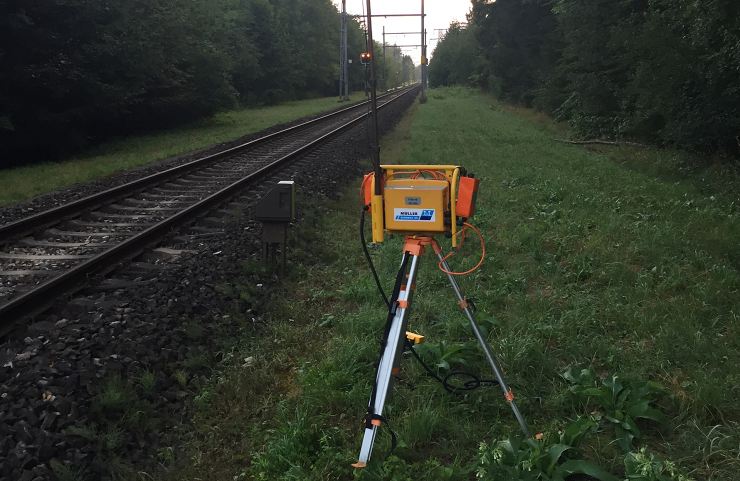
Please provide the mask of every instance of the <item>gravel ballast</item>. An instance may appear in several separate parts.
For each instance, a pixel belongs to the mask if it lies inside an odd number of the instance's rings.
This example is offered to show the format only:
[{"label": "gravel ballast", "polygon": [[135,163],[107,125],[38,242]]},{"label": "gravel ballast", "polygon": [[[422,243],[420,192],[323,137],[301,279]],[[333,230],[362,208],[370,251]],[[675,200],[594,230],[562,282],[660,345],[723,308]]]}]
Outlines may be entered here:
[{"label": "gravel ballast", "polygon": [[[278,278],[247,273],[242,262],[261,260],[261,224],[251,219],[254,204],[279,180],[293,180],[306,203],[314,196],[336,197],[336,193],[363,174],[360,161],[369,157],[369,124],[365,122],[277,173],[260,186],[251,189],[196,224],[173,234],[172,238],[128,266],[43,315],[24,332],[15,331],[0,343],[0,480],[34,481],[59,478],[55,473],[80,472],[81,479],[107,481],[133,470],[154,473],[163,459],[179,453],[166,451],[171,444],[173,427],[188,426],[193,395],[207,382],[212,366],[220,361],[219,338],[234,337],[263,323],[261,312]],[[2,209],[0,224],[28,214],[28,208],[38,211],[191,160],[195,157],[263,135],[264,131],[228,143],[93,182],[86,183]],[[389,132],[414,100],[409,96],[380,112],[380,133]],[[225,287],[251,285],[254,295],[247,299]],[[132,402],[145,414],[139,419],[129,419]],[[109,426],[126,426],[124,431],[112,430]],[[282,125],[267,130],[282,130]],[[178,433],[179,443],[186,439]]]}]

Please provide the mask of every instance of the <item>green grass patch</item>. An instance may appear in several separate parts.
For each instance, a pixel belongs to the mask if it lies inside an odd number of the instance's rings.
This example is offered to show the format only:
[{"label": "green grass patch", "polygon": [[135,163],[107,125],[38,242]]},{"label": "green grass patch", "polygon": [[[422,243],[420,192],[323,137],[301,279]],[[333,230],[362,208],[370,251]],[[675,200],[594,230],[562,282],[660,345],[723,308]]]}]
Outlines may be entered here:
[{"label": "green grass patch", "polygon": [[[461,164],[482,180],[474,223],[485,237],[487,258],[480,269],[459,279],[462,290],[476,301],[478,316],[531,430],[546,434],[541,442],[522,440],[517,422],[497,387],[484,387],[460,396],[448,394],[409,357],[403,361],[401,376],[411,383],[397,383],[385,412],[400,441],[397,450],[389,457],[390,437],[384,427],[378,436],[370,465],[362,471],[349,466],[357,458],[385,313],[357,239],[359,178],[338,202],[305,198],[304,221],[295,228],[288,279],[271,304],[265,333],[244,340],[222,367],[195,421],[200,435],[189,445],[190,463],[173,475],[177,479],[294,479],[433,480],[506,479],[554,479],[566,472],[612,473],[622,479],[733,479],[740,468],[740,387],[740,343],[737,330],[740,281],[738,196],[729,189],[733,177],[704,183],[682,173],[670,159],[674,152],[651,150],[642,161],[632,149],[596,151],[557,142],[562,131],[521,117],[471,90],[452,88],[429,91],[430,102],[411,109],[382,153],[382,162]],[[484,357],[471,338],[456,299],[430,253],[422,264],[410,318],[410,329],[428,338],[421,355],[441,374],[459,367],[492,378]],[[400,260],[402,240],[396,237],[371,250],[374,263],[388,291]],[[456,271],[475,266],[482,251],[473,237],[448,261]],[[676,173],[656,171],[654,164],[673,165]]]},{"label": "green grass patch", "polygon": [[[339,107],[335,96],[301,101],[287,102],[278,106],[233,111],[216,114],[212,117],[182,127],[144,135],[126,137],[105,142],[76,157],[66,160],[4,170],[0,170],[0,206],[14,203],[77,183],[102,178],[114,173],[250,134],[272,126]],[[352,98],[356,100],[365,100],[361,92],[355,92]]]}]

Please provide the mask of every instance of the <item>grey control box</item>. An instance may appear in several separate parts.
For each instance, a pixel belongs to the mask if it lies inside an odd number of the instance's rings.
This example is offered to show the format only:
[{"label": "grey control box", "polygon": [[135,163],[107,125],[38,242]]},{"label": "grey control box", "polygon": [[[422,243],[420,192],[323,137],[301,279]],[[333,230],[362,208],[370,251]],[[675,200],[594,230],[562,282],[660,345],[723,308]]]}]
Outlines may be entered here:
[{"label": "grey control box", "polygon": [[295,185],[294,181],[279,181],[260,201],[256,206],[255,211],[255,216],[256,220],[264,222],[291,222],[295,217]]}]

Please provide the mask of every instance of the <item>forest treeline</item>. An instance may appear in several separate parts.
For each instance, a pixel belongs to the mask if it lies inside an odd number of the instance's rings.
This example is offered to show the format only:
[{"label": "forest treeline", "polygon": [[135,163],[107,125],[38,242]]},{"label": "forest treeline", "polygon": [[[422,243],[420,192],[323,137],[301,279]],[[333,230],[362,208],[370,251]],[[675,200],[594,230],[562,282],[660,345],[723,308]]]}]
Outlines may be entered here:
[{"label": "forest treeline", "polygon": [[473,0],[467,26],[453,23],[435,50],[429,68],[430,86],[461,84],[481,87],[502,99],[540,109],[568,123],[585,138],[621,138],[708,153],[723,153],[737,156],[740,149],[740,0]]},{"label": "forest treeline", "polygon": [[[52,159],[78,150],[104,138],[168,127],[240,106],[270,105],[286,100],[338,94],[339,42],[340,14],[330,0],[138,0],[114,2],[107,0],[6,0],[0,3],[0,168],[41,159]],[[359,63],[359,55],[367,49],[364,31],[354,19],[348,22],[348,56],[355,60],[349,69],[351,89],[363,89],[366,68]],[[395,72],[402,69],[403,58],[390,56],[394,78],[388,77],[388,83],[403,81]]]}]

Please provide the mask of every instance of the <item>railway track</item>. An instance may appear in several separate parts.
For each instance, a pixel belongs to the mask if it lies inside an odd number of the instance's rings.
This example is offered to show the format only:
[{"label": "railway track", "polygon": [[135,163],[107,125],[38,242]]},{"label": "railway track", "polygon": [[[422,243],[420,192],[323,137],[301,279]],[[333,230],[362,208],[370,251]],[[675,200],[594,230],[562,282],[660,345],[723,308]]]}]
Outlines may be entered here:
[{"label": "railway track", "polygon": [[[104,275],[180,228],[221,205],[237,193],[364,120],[367,114],[367,106],[364,102],[331,114],[188,163],[25,218],[0,227],[0,333],[9,331],[16,320],[42,312],[52,305],[58,296],[71,293],[87,285],[92,277]],[[415,94],[415,86],[379,98],[379,108],[389,105],[402,96]]]}]

